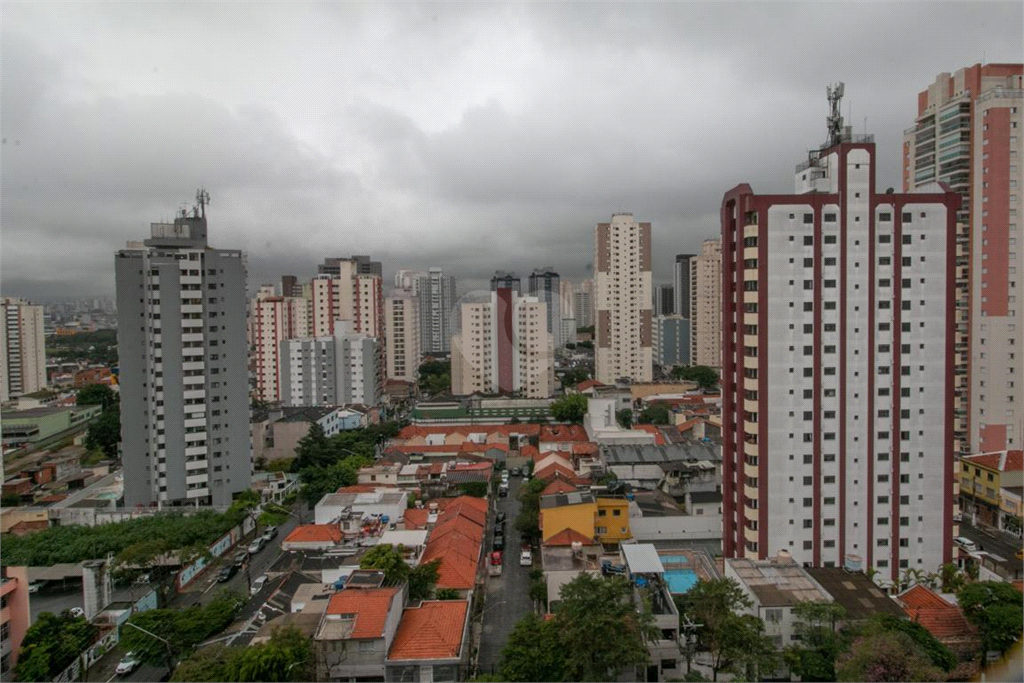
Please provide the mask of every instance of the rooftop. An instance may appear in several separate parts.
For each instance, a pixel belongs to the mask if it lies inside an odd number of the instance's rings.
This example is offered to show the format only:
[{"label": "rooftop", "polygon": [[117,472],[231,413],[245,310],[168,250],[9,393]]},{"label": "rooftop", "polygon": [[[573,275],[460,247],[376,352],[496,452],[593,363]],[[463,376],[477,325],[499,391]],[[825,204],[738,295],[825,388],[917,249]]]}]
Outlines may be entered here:
[{"label": "rooftop", "polygon": [[722,460],[721,450],[716,444],[710,441],[696,440],[687,440],[677,443],[668,443],[660,445],[610,445],[602,446],[600,450],[605,462],[610,465],[639,463],[656,464],[675,462],[702,461],[718,462]]},{"label": "rooftop", "polygon": [[754,594],[762,606],[767,607],[791,606],[803,601],[822,602],[828,601],[828,594],[824,593],[804,569],[791,560],[778,561],[774,558],[767,560],[752,560],[744,558],[729,558],[724,561],[735,573],[741,582],[745,584]]},{"label": "rooftop", "polygon": [[419,660],[456,659],[460,657],[463,637],[468,610],[468,603],[460,600],[447,600],[443,601],[425,601],[418,607],[407,608],[404,612],[388,656],[388,660]]},{"label": "rooftop", "polygon": [[855,620],[869,619],[874,613],[883,613],[900,617],[904,616],[904,612],[897,603],[882,591],[877,585],[861,572],[851,572],[839,567],[825,568],[806,568],[807,573],[819,583],[832,597],[835,601],[846,609],[848,619]]},{"label": "rooftop", "polygon": [[545,509],[570,505],[576,505],[596,502],[594,496],[589,492],[576,491],[576,492],[554,494],[540,497],[540,508]]},{"label": "rooftop", "polygon": [[295,527],[282,542],[289,543],[329,542],[340,543],[343,537],[342,531],[337,524],[308,524]]},{"label": "rooftop", "polygon": [[967,462],[1001,472],[1020,471],[1024,468],[1024,451],[1020,450],[1005,450],[1002,451],[964,456],[962,460]]},{"label": "rooftop", "polygon": [[321,626],[317,633],[317,639],[374,639],[383,637],[384,627],[389,610],[395,597],[401,593],[398,587],[355,590],[347,589],[334,594],[329,600]]}]

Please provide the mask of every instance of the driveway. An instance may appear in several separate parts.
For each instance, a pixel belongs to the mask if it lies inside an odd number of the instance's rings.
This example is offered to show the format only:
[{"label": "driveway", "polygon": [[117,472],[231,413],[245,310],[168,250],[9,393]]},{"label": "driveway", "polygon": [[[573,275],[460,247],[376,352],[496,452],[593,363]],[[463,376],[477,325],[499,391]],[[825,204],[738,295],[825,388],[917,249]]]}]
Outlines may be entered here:
[{"label": "driveway", "polygon": [[[478,666],[478,672],[497,672],[502,650],[515,626],[526,614],[534,609],[533,602],[529,597],[530,571],[536,567],[522,567],[519,563],[520,536],[515,529],[515,521],[520,509],[519,492],[524,480],[514,476],[510,481],[510,489],[508,498],[496,498],[497,511],[507,513],[506,546],[502,576],[486,578],[485,592]],[[493,531],[486,539],[488,554]]]}]

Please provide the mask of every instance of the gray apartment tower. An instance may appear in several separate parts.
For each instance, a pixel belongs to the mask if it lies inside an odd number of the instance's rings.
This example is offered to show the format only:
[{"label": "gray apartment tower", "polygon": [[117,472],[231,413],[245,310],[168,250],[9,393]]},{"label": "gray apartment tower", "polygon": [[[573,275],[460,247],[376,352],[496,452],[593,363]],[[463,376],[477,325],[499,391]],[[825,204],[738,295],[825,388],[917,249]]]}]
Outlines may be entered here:
[{"label": "gray apartment tower", "polygon": [[547,331],[552,334],[554,348],[559,348],[564,344],[561,321],[562,317],[560,290],[560,277],[551,267],[534,270],[528,278],[529,296],[537,297],[547,305]]},{"label": "gray apartment tower", "polygon": [[691,315],[691,297],[690,293],[691,281],[691,263],[695,256],[694,254],[678,254],[674,263],[673,278],[674,314],[690,319]]},{"label": "gray apartment tower", "polygon": [[208,247],[204,192],[192,216],[182,215],[170,223],[151,223],[151,237],[143,242],[131,242],[115,256],[125,506],[129,507],[159,505],[228,505],[237,491],[249,490],[252,464],[250,443],[246,327],[246,262],[243,252]]},{"label": "gray apartment tower", "polygon": [[417,296],[419,300],[421,347],[422,353],[446,353],[450,351],[450,343],[452,332],[451,319],[456,300],[456,277],[445,275],[442,268],[430,268],[427,274],[418,278]]},{"label": "gray apartment tower", "polygon": [[515,292],[517,296],[522,296],[521,278],[513,272],[508,272],[499,270],[495,272],[490,281],[490,290],[493,291],[503,288],[511,289]]}]

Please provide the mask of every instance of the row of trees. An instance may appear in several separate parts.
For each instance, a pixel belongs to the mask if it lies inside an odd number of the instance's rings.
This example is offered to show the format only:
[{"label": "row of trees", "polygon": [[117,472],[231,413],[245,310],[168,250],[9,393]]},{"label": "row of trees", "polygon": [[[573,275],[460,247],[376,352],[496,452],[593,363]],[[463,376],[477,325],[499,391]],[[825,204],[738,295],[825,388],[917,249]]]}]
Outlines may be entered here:
[{"label": "row of trees", "polygon": [[78,405],[101,405],[103,409],[101,415],[91,422],[87,429],[85,445],[90,451],[101,451],[106,458],[116,458],[121,437],[119,394],[113,391],[110,386],[102,384],[93,384],[86,386],[79,390],[76,399]]},{"label": "row of trees", "polygon": [[46,338],[46,356],[50,359],[61,359],[65,361],[83,361],[91,364],[110,365],[116,365],[118,361],[117,336],[117,330],[99,330],[91,332],[83,332],[68,336],[55,336]]},{"label": "row of trees", "polygon": [[419,380],[418,385],[421,392],[425,394],[432,395],[440,394],[451,390],[451,361],[429,361],[420,365],[419,372]]},{"label": "row of trees", "polygon": [[196,651],[176,667],[171,680],[183,682],[196,681],[222,682],[291,681],[310,681],[315,679],[315,670],[312,653],[311,640],[294,627],[286,627],[273,630],[267,642],[245,647],[220,645],[215,644]]},{"label": "row of trees", "polygon": [[28,628],[22,641],[18,662],[15,668],[15,676],[17,681],[52,681],[65,669],[73,663],[79,654],[95,642],[99,630],[83,617],[75,617],[66,611],[58,615],[47,612],[41,613],[35,622]]}]

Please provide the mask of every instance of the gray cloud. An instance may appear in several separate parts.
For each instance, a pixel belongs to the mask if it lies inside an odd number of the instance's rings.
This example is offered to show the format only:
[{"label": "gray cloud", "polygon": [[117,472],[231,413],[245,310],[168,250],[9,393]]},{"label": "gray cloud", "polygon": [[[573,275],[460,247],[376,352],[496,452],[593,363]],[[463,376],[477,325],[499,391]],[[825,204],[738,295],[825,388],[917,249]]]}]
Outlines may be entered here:
[{"label": "gray cloud", "polygon": [[568,3],[272,4],[244,14],[233,4],[6,4],[2,48],[2,284],[4,291],[32,296],[113,292],[113,251],[146,235],[150,222],[168,219],[203,184],[211,193],[211,243],[248,251],[251,285],[277,280],[284,272],[308,277],[324,257],[368,252],[387,268],[443,266],[476,288],[497,268],[523,273],[548,264],[572,279],[586,276],[591,268],[594,224],[620,210],[654,224],[656,280],[667,280],[675,252],[693,251],[716,232],[721,194],[741,181],[761,192],[789,191],[793,164],[824,139],[825,85],[845,80],[847,124],[877,134],[880,186],[898,186],[902,130],[913,122],[917,95],[939,74],[981,61],[1019,61],[1022,51],[1020,3],[749,3],[677,3],[648,4]]}]

